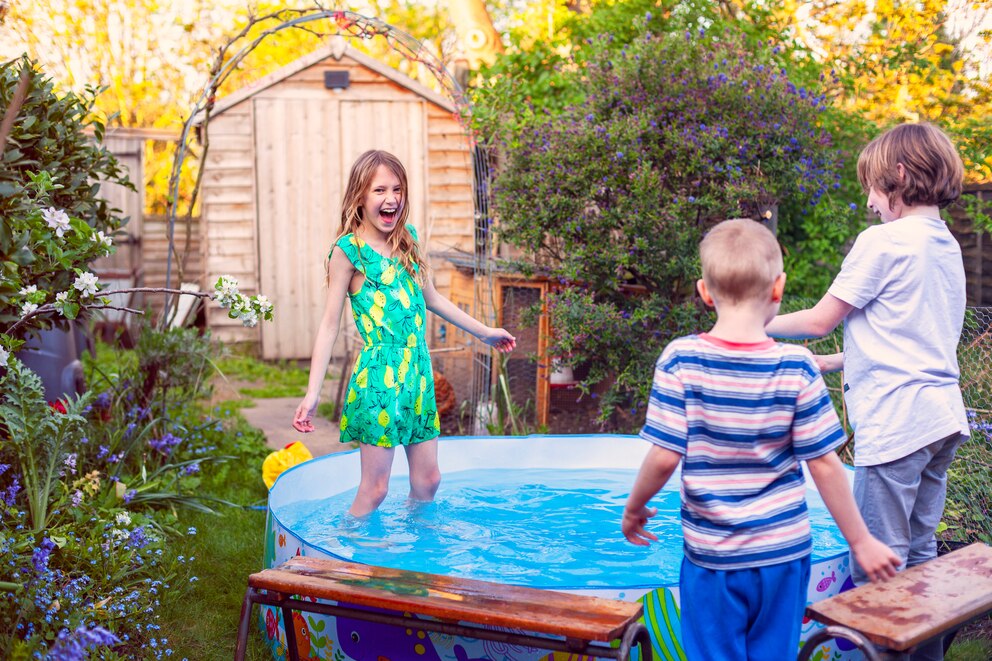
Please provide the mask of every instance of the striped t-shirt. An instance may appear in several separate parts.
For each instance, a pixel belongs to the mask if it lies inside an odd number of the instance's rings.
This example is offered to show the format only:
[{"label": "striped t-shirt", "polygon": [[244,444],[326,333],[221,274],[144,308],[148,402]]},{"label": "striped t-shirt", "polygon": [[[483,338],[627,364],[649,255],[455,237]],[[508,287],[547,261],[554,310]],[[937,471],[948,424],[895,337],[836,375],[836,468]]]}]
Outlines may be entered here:
[{"label": "striped t-shirt", "polygon": [[774,565],[810,555],[811,543],[804,480],[799,462],[831,453],[845,438],[823,381],[809,351],[801,346],[777,343],[771,340],[755,344],[734,344],[703,334],[679,338],[668,345],[658,360],[642,438],[682,455],[681,509],[686,558],[701,567],[726,570]]}]

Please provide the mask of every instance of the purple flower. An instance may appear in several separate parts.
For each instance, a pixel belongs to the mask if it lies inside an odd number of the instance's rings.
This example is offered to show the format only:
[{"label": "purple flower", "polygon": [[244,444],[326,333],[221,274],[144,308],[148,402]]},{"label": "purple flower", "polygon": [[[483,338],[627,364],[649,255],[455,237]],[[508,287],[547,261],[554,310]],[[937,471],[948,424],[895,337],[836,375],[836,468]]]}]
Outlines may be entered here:
[{"label": "purple flower", "polygon": [[183,467],[181,471],[181,476],[188,476],[199,472],[200,468],[199,463],[192,463]]},{"label": "purple flower", "polygon": [[81,661],[89,656],[87,651],[103,647],[110,647],[121,642],[117,636],[108,630],[95,625],[92,629],[87,629],[85,625],[81,625],[73,632],[64,629],[59,635],[47,658],[59,661]]},{"label": "purple flower", "polygon": [[136,549],[141,549],[148,545],[152,540],[146,535],[144,526],[139,526],[130,532],[128,539],[129,544]]},{"label": "purple flower", "polygon": [[19,479],[15,476],[8,488],[0,493],[0,497],[8,507],[13,507],[15,504],[17,495],[20,490],[20,486]]},{"label": "purple flower", "polygon": [[171,454],[172,450],[180,443],[182,439],[170,433],[165,433],[162,437],[149,440],[149,446],[153,449],[167,456]]},{"label": "purple flower", "polygon": [[35,570],[40,573],[44,571],[48,568],[48,564],[51,553],[55,546],[54,542],[50,539],[46,537],[42,541],[41,545],[35,549],[32,556],[32,560]]}]

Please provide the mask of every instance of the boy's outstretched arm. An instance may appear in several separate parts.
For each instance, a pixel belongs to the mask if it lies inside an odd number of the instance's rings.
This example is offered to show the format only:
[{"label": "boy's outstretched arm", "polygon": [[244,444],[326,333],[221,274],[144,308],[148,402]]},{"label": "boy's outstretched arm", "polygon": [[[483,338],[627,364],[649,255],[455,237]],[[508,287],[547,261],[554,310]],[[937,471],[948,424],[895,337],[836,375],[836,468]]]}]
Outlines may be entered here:
[{"label": "boy's outstretched arm", "polygon": [[621,524],[622,531],[626,539],[634,545],[649,546],[649,541],[657,541],[657,536],[645,529],[647,521],[656,514],[657,508],[647,508],[648,501],[664,487],[681,460],[680,454],[653,444],[641,466],[625,507]]},{"label": "boy's outstretched arm", "polygon": [[843,464],[834,452],[829,453],[807,462],[810,474],[823,500],[849,545],[858,563],[872,581],[884,580],[896,574],[902,563],[899,557],[887,546],[872,536],[862,518],[853,497]]},{"label": "boy's outstretched arm", "polygon": [[854,309],[852,305],[828,293],[813,307],[796,312],[779,315],[766,325],[765,330],[769,336],[778,338],[801,339],[822,337],[833,331],[847,316]]},{"label": "boy's outstretched arm", "polygon": [[814,360],[817,366],[823,374],[839,371],[843,368],[843,353],[838,353],[814,355]]}]

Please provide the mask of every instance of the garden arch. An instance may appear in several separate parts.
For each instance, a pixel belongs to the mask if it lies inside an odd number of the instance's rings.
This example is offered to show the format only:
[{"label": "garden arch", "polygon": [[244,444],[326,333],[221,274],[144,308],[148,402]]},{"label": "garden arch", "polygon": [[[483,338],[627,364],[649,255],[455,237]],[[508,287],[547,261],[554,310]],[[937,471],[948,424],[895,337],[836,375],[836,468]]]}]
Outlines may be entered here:
[{"label": "garden arch", "polygon": [[[167,287],[173,271],[172,261],[189,250],[177,249],[176,223],[185,217],[188,237],[192,210],[199,200],[203,211],[204,231],[215,231],[209,227],[208,200],[217,200],[217,194],[221,187],[218,183],[216,173],[229,166],[218,166],[204,181],[204,174],[210,162],[216,163],[231,147],[224,142],[231,130],[229,126],[238,123],[230,118],[240,110],[230,110],[237,103],[244,102],[253,109],[244,113],[243,123],[251,128],[244,128],[239,149],[250,150],[250,157],[255,166],[242,169],[248,188],[242,191],[242,207],[252,207],[249,212],[250,220],[245,220],[240,226],[226,225],[237,233],[245,247],[239,247],[227,253],[254,250],[258,250],[243,259],[248,262],[242,284],[247,290],[258,289],[258,293],[279,295],[276,284],[284,283],[286,278],[273,276],[273,265],[280,252],[269,245],[273,237],[278,238],[266,221],[278,205],[267,198],[282,198],[283,202],[292,201],[307,210],[312,204],[295,198],[307,197],[297,189],[304,190],[308,187],[280,183],[294,180],[281,172],[282,179],[264,179],[265,159],[257,156],[256,150],[270,149],[285,150],[290,129],[280,129],[285,135],[266,134],[260,117],[268,117],[271,126],[279,126],[279,120],[291,125],[295,122],[298,134],[301,115],[277,115],[270,111],[277,86],[284,84],[288,94],[296,94],[295,86],[305,83],[310,85],[304,96],[315,96],[323,92],[323,101],[317,98],[307,100],[309,117],[316,118],[315,125],[328,122],[327,115],[338,114],[338,107],[353,106],[351,96],[355,87],[340,95],[329,95],[327,80],[321,85],[319,66],[324,68],[324,76],[330,73],[325,66],[333,52],[333,59],[340,61],[346,51],[350,61],[358,60],[366,66],[366,75],[377,75],[381,80],[399,84],[397,89],[420,87],[412,81],[402,82],[403,76],[369,57],[346,46],[347,40],[383,38],[392,50],[431,74],[441,94],[425,88],[414,90],[432,109],[428,114],[448,127],[440,131],[432,127],[431,131],[437,136],[444,131],[451,138],[456,132],[465,138],[460,158],[465,172],[457,177],[460,182],[457,196],[461,201],[455,204],[458,209],[462,251],[457,262],[461,272],[471,274],[457,278],[440,272],[438,285],[444,292],[448,280],[452,281],[452,291],[458,289],[461,295],[459,303],[477,316],[493,320],[491,273],[489,256],[488,209],[487,199],[489,168],[482,152],[477,148],[467,125],[469,106],[460,86],[434,54],[421,42],[381,21],[350,12],[316,8],[312,9],[283,10],[261,17],[250,19],[248,25],[219,49],[208,80],[198,98],[183,128],[169,182],[170,206],[167,218],[170,250],[166,273]],[[217,91],[245,58],[266,39],[287,28],[303,29],[320,37],[335,37],[335,42],[284,67],[277,72],[255,82],[248,88],[229,94],[222,100],[217,100]],[[488,395],[490,368],[490,355],[485,347],[472,346],[467,335],[455,336],[454,329],[436,329],[432,344],[446,347],[444,351],[457,350],[439,357],[443,370],[450,374],[445,365],[454,367],[456,387],[461,399],[468,399],[474,403],[479,397]],[[248,333],[245,339],[262,337],[263,355],[274,358],[301,358],[308,356],[312,340],[296,341],[275,341],[277,334],[283,338],[289,337],[295,329],[266,324],[261,334],[251,329],[230,329],[233,334]],[[201,165],[185,214],[180,214],[180,177],[193,140],[198,135],[201,146],[199,157]],[[306,336],[308,326],[314,326],[300,312],[299,301],[284,292],[275,300],[277,325],[280,301],[299,325],[299,332]],[[330,231],[324,226],[313,245],[301,245],[299,237],[307,235],[305,229],[296,225],[313,225],[313,221],[298,221],[299,215],[290,214],[292,229],[298,237],[284,245],[297,246],[307,254],[317,245],[333,237],[322,236]],[[310,274],[301,279],[297,267],[295,280],[307,282],[307,303],[302,309],[315,308],[317,316],[324,297],[315,295],[318,274]],[[340,145],[327,146],[333,157],[346,159],[350,162],[342,166],[345,170],[357,153],[347,139],[342,139]],[[383,143],[365,141],[364,148],[381,147],[396,151],[406,161],[404,150],[416,152],[416,148],[394,147],[387,140]],[[291,158],[299,164],[301,159],[299,150],[308,151],[307,145],[322,145],[319,135],[312,142],[308,135],[302,140],[297,140],[298,150]],[[323,192],[321,196],[321,218],[332,217],[327,212],[329,194],[336,201],[340,193]],[[217,273],[230,273],[232,268],[220,263],[206,269],[207,277],[216,277]],[[211,132],[208,128],[213,120],[218,137],[213,138],[218,150],[208,160],[207,155],[211,147]],[[215,310],[208,315],[208,319],[216,319],[223,326],[226,318]],[[408,168],[412,166],[410,183],[414,183],[419,165],[407,161]],[[265,252],[266,256],[261,259],[268,269],[265,273],[256,270],[259,263],[259,254]],[[386,119],[378,116],[381,111],[366,113],[365,117],[378,117],[380,125]],[[333,181],[338,175],[336,170],[331,178],[317,176],[318,181]],[[416,203],[420,192],[411,190],[411,203]],[[324,126],[324,134],[329,135],[338,130]],[[426,154],[428,141],[425,136],[421,150]],[[222,251],[227,250],[218,239],[216,247]],[[350,138],[350,131],[342,130],[342,135]],[[431,149],[431,162],[435,161],[435,150]],[[398,118],[402,118],[402,112],[391,111]],[[269,205],[267,213],[260,210],[265,204]],[[307,344],[304,356],[299,348]],[[285,257],[279,257],[282,262],[293,261]],[[289,312],[290,302],[297,308]],[[284,349],[293,355],[279,354]],[[381,103],[376,107],[383,109],[387,105]],[[258,277],[249,276],[248,273],[258,273]],[[225,338],[231,342],[241,338]],[[254,232],[248,225],[254,222]],[[433,180],[441,178],[432,173]],[[432,199],[432,208],[438,206]],[[291,286],[278,289],[291,290]],[[356,145],[362,140],[352,140]],[[441,212],[450,216],[451,211]],[[298,164],[298,170],[306,169]],[[229,240],[231,246],[237,240]],[[417,104],[406,104],[411,108]],[[466,348],[458,351],[459,346]]]}]

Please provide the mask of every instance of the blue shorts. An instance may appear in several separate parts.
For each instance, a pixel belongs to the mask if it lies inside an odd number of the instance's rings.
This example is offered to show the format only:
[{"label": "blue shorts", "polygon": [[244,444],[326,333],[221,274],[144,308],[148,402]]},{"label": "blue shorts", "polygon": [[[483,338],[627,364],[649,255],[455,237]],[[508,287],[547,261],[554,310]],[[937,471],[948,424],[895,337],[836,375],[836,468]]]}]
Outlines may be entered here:
[{"label": "blue shorts", "polygon": [[686,659],[693,661],[779,661],[796,658],[811,569],[810,556],[788,562],[764,567],[726,571],[702,568],[684,558],[681,567],[680,590],[682,638]]}]

